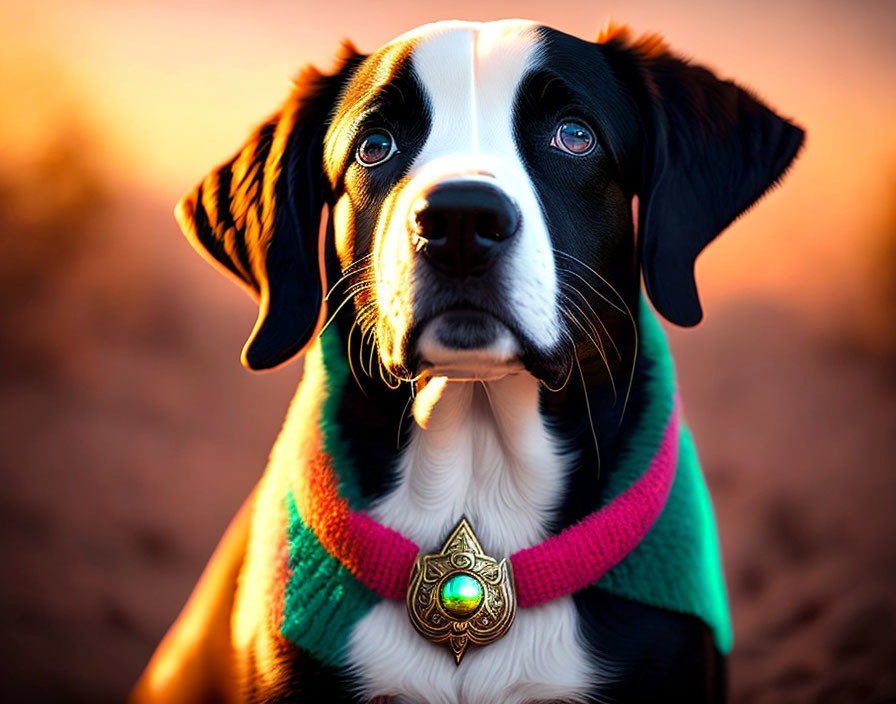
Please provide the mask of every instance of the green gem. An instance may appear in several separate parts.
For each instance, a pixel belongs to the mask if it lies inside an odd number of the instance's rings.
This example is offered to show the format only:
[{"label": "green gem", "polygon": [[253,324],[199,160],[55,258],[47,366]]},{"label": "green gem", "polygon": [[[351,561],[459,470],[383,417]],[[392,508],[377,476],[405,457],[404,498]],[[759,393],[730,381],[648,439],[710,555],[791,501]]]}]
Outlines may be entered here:
[{"label": "green gem", "polygon": [[469,616],[478,608],[484,597],[483,587],[478,580],[467,574],[457,574],[444,581],[441,587],[439,595],[440,603],[443,609],[452,616],[459,617]]}]

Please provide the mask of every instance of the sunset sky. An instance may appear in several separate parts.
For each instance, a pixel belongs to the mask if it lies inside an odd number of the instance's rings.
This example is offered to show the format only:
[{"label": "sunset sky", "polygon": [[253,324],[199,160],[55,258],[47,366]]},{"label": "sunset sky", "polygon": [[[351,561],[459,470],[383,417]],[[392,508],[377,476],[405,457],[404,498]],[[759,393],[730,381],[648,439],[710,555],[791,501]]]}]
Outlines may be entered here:
[{"label": "sunset sky", "polygon": [[373,50],[392,37],[420,23],[449,18],[486,20],[512,16],[528,17],[585,38],[593,37],[608,18],[630,24],[635,32],[660,31],[675,50],[756,91],[777,110],[794,118],[809,131],[807,147],[781,187],[738,223],[701,259],[697,269],[704,290],[718,291],[717,302],[746,288],[775,295],[784,292],[808,307],[861,289],[871,250],[884,227],[887,207],[896,197],[896,4],[883,1],[845,3],[777,0],[665,2],[661,0],[473,2],[300,2],[283,0],[215,2],[37,0],[0,4],[0,86],[6,98],[0,112],[0,165],[7,169],[36,152],[50,134],[82,130],[118,183],[172,204],[211,168],[238,148],[251,127],[279,105],[297,68],[309,62],[326,68],[342,37],[350,38],[364,51]]}]

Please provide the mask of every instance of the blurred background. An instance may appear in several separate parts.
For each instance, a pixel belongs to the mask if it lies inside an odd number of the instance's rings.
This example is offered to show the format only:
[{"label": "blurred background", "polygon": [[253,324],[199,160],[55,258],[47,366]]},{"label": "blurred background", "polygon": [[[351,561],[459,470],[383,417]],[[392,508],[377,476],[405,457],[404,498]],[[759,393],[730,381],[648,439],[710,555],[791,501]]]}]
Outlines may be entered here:
[{"label": "blurred background", "polygon": [[0,581],[0,674],[4,702],[120,702],[186,598],[230,517],[259,477],[300,374],[300,363],[260,376],[242,370],[237,355],[256,315],[253,303],[190,250],[170,214],[178,198],[240,145],[250,129],[278,106],[299,66],[311,62],[326,68],[344,36],[368,52],[408,28],[437,19],[528,17],[588,39],[611,17],[641,31],[660,31],[678,51],[749,87],[808,129],[808,145],[785,181],[707,250],[697,265],[706,321],[694,330],[670,330],[686,407],[716,503],[735,622],[736,644],[731,661],[732,701],[741,704],[772,702],[895,702],[896,694],[896,323],[896,6],[891,2],[670,0],[540,1],[382,2],[153,0],[0,0],[0,448],[0,548],[5,566]]}]

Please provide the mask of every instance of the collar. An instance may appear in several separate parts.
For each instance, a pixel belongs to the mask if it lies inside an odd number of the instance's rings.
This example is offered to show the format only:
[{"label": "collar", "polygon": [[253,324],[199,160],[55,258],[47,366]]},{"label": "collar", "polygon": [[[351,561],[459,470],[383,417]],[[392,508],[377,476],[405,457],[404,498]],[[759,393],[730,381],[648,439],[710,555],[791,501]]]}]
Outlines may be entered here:
[{"label": "collar", "polygon": [[[531,607],[574,593],[597,581],[632,552],[650,530],[664,509],[674,478],[677,463],[679,432],[677,395],[673,402],[664,404],[665,418],[656,420],[663,425],[651,458],[640,464],[641,474],[607,504],[557,535],[510,555],[519,607]],[[293,493],[297,510],[303,522],[313,532],[323,548],[362,584],[381,597],[405,601],[410,576],[420,549],[412,540],[375,520],[364,511],[352,509],[347,498],[340,493],[340,474],[336,469],[333,455],[322,445],[316,448]]]}]

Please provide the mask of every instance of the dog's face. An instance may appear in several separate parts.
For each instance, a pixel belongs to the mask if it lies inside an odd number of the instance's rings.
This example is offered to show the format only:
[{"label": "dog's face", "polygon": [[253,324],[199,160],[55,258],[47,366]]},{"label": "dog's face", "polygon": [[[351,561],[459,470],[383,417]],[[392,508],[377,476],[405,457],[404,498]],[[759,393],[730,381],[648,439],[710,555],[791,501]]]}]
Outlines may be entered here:
[{"label": "dog's face", "polygon": [[[609,132],[600,98],[586,89],[601,66],[583,67],[559,61],[546,33],[530,23],[511,21],[477,25],[443,22],[403,36],[366,59],[349,83],[324,140],[325,170],[333,194],[336,246],[343,269],[361,263],[357,280],[371,283],[355,297],[365,325],[374,326],[382,361],[394,376],[410,377],[427,368],[441,374],[480,378],[496,375],[525,363],[536,374],[551,381],[568,371],[570,323],[564,316],[564,280],[557,272],[579,260],[598,266],[627,290],[634,279],[634,245],[629,200],[606,136]],[[565,304],[601,308],[588,297]]]},{"label": "dog's face", "polygon": [[[562,382],[577,356],[598,356],[608,368],[630,361],[606,352],[630,329],[642,267],[653,304],[671,321],[690,326],[702,317],[693,279],[693,260],[706,245],[780,176],[800,146],[802,133],[733,84],[669,55],[655,37],[633,45],[618,31],[593,44],[525,21],[482,23],[449,22],[428,25],[399,38],[367,57],[350,50],[335,75],[306,74],[281,112],[261,127],[234,159],[213,172],[179,207],[179,219],[192,240],[261,299],[260,319],[243,353],[246,365],[261,369],[288,360],[305,345],[321,320],[321,279],[343,286],[353,304],[363,340],[373,338],[383,365],[395,378],[408,379],[424,371],[465,378],[490,378],[524,367],[550,386]],[[330,206],[332,242],[318,240],[322,206]],[[322,273],[319,264],[328,245],[339,264]],[[636,242],[631,203],[639,196],[640,233]]]}]

